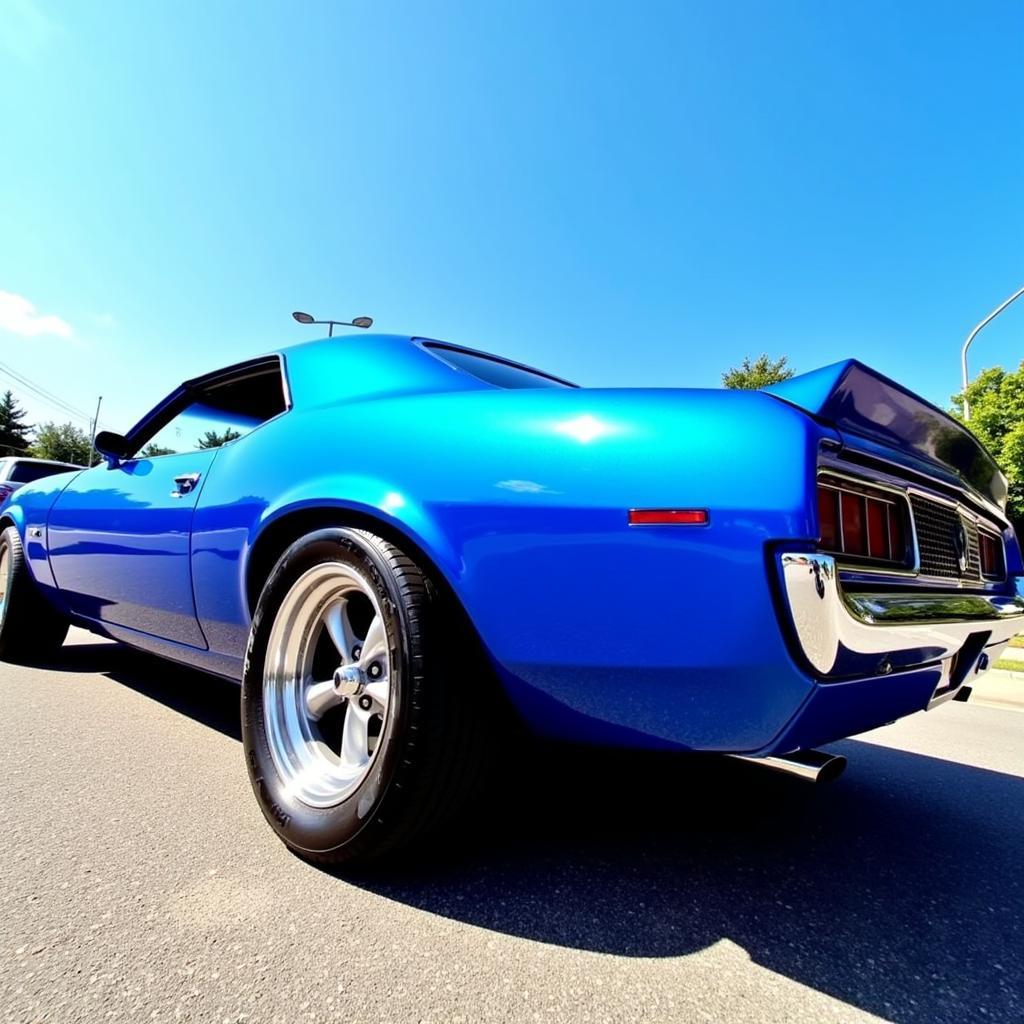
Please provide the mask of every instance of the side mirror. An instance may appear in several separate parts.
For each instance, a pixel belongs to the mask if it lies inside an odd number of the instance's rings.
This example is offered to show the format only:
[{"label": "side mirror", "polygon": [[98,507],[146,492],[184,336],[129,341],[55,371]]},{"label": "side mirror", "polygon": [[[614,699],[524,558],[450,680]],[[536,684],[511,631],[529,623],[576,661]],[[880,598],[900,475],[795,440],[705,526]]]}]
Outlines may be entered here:
[{"label": "side mirror", "polygon": [[126,439],[122,435],[109,431],[100,431],[95,438],[95,447],[98,452],[109,460],[116,462],[126,457],[128,452]]}]

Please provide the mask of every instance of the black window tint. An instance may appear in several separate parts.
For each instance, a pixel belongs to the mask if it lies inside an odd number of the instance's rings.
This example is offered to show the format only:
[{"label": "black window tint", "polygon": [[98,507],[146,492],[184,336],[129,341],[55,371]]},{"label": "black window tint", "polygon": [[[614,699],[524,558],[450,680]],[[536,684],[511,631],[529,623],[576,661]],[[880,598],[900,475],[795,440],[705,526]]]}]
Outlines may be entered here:
[{"label": "black window tint", "polygon": [[62,465],[55,465],[43,463],[17,462],[9,478],[12,482],[28,483],[54,474],[73,471],[74,468],[82,468]]},{"label": "black window tint", "polygon": [[480,380],[498,387],[510,389],[555,388],[565,388],[573,385],[530,369],[505,362],[499,359],[440,345],[427,345],[428,349],[439,358],[456,368],[470,374]]},{"label": "black window tint", "polygon": [[227,370],[222,376],[213,375],[188,385],[183,395],[144,437],[139,433],[132,437],[142,458],[181,453],[220,446],[245,435],[265,421],[286,410],[286,401],[280,361],[274,358]]}]

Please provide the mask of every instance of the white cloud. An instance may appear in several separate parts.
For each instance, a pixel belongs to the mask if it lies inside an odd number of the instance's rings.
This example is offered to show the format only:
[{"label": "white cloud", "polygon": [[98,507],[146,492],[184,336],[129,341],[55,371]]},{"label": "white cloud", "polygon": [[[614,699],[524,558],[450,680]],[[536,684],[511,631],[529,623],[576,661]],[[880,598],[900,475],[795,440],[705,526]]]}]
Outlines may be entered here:
[{"label": "white cloud", "polygon": [[65,338],[72,338],[75,333],[69,323],[56,315],[39,313],[32,302],[23,296],[0,290],[0,329],[26,337],[53,335]]},{"label": "white cloud", "polygon": [[559,493],[552,491],[544,485],[538,482],[527,480],[511,479],[497,482],[495,486],[499,488],[508,490],[517,493]]}]

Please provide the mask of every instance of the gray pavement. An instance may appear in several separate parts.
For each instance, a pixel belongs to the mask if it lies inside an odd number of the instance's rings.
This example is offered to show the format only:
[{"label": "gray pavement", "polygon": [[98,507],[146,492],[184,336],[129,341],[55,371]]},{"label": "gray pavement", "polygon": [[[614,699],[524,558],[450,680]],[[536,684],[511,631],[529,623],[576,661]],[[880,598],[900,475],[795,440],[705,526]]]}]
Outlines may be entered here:
[{"label": "gray pavement", "polygon": [[54,667],[0,667],[0,1011],[6,1021],[773,1021],[1018,1022],[1024,1019],[1024,713],[992,707],[952,704],[842,745],[852,764],[837,785],[824,791],[735,762],[533,751],[448,841],[416,852],[408,865],[356,879],[337,878],[291,857],[265,826],[249,793],[241,758],[235,687],[78,634]]}]

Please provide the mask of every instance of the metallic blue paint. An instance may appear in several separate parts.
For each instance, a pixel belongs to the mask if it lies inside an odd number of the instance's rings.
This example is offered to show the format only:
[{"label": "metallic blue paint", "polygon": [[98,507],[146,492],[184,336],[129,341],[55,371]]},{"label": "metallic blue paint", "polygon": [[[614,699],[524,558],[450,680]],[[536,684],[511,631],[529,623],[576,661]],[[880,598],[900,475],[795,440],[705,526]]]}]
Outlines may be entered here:
[{"label": "metallic blue paint", "polygon": [[[31,570],[49,598],[89,628],[223,676],[240,677],[259,571],[298,518],[311,513],[372,524],[420,552],[463,605],[515,706],[533,728],[548,735],[618,744],[745,752],[781,751],[868,728],[926,706],[938,670],[929,667],[835,684],[819,684],[791,655],[779,612],[775,550],[813,550],[817,538],[816,475],[821,447],[854,443],[821,413],[853,363],[792,382],[784,397],[758,392],[682,390],[499,389],[446,364],[415,339],[373,334],[308,343],[282,351],[290,409],[218,450],[117,462],[24,486],[0,512],[21,531],[41,523],[46,538],[29,546]],[[629,527],[628,508],[711,509],[707,527]],[[175,475],[200,471],[202,485],[185,500],[169,498]],[[914,445],[889,436],[889,456],[924,458]],[[1009,533],[1009,564],[1020,566],[1020,551]]]},{"label": "metallic blue paint", "polygon": [[[62,492],[50,510],[48,522],[48,542],[51,571],[70,611],[85,618],[127,627],[200,648],[207,647],[196,616],[190,571],[190,534],[195,504],[217,450],[204,450],[152,458],[141,458],[114,465],[102,464],[80,473],[73,485]],[[200,473],[199,488],[181,497],[172,497],[176,475]]]}]

